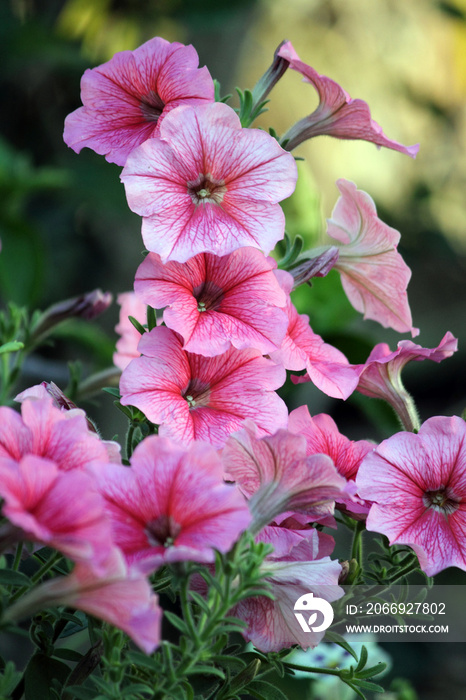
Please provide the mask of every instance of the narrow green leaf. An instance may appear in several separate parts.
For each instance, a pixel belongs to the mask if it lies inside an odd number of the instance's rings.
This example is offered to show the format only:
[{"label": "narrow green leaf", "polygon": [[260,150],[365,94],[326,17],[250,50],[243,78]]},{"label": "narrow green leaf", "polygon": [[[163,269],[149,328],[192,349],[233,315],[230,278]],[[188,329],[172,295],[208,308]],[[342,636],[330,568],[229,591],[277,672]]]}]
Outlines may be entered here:
[{"label": "narrow green leaf", "polygon": [[142,335],[146,332],[146,330],[142,324],[135,318],[132,316],[127,317],[137,331]]},{"label": "narrow green leaf", "polygon": [[56,696],[52,689],[52,683],[55,678],[63,687],[70,673],[70,668],[65,664],[58,660],[47,657],[44,653],[38,652],[31,657],[24,674],[25,682],[25,700],[56,700]]},{"label": "narrow green leaf", "polygon": [[15,352],[24,348],[24,343],[23,343],[19,341],[10,341],[0,346],[0,354],[5,354],[13,352]]},{"label": "narrow green leaf", "polygon": [[287,696],[277,687],[268,682],[261,680],[255,680],[249,684],[247,688],[247,692],[260,700],[288,700]]},{"label": "narrow green leaf", "polygon": [[72,649],[66,648],[55,648],[53,655],[54,657],[62,659],[73,662],[79,662],[83,658],[83,654],[80,653]]},{"label": "narrow green leaf", "polygon": [[103,391],[119,399],[121,398],[120,393],[118,389],[114,387],[103,387]]},{"label": "narrow green leaf", "polygon": [[333,631],[327,630],[325,637],[325,641],[336,644],[345,649],[358,663],[358,657],[355,651],[341,635]]},{"label": "narrow green leaf", "polygon": [[357,677],[360,678],[368,678],[373,677],[383,672],[387,667],[387,663],[380,662],[375,666],[369,668],[365,668],[365,669],[358,672]]},{"label": "narrow green leaf", "polygon": [[203,665],[197,665],[186,672],[186,675],[213,675],[218,677],[223,680],[225,679],[225,675],[221,670],[214,667],[215,666]]},{"label": "narrow green leaf", "polygon": [[20,572],[8,569],[0,569],[0,585],[31,586],[30,578],[22,573]]},{"label": "narrow green leaf", "polygon": [[183,634],[188,634],[189,632],[186,623],[180,618],[176,615],[169,611],[165,610],[164,613],[164,617],[175,627]]},{"label": "narrow green leaf", "polygon": [[367,648],[366,648],[363,644],[361,648],[360,657],[358,663],[355,669],[355,674],[357,675],[359,671],[361,671],[365,666],[367,662],[368,656]]},{"label": "narrow green leaf", "polygon": [[385,689],[381,686],[375,683],[370,682],[365,680],[353,679],[351,683],[361,688],[375,692],[380,692],[384,693]]}]

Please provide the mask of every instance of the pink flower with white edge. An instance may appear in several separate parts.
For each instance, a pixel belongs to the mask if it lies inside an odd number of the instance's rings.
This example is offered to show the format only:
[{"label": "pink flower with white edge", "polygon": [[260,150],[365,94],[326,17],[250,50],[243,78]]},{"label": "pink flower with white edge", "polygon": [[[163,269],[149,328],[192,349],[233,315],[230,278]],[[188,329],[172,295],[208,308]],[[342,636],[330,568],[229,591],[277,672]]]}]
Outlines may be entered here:
[{"label": "pink flower with white edge", "polygon": [[339,256],[334,266],[340,272],[342,284],[348,298],[355,309],[364,315],[364,319],[371,319],[402,333],[411,332],[412,336],[418,335],[419,329],[412,327],[412,319],[406,291],[411,275],[411,271],[397,251],[397,246],[400,239],[399,232],[385,224],[378,218],[375,205],[371,197],[350,181],[339,179],[336,184],[342,195],[337,202],[328,223],[327,230],[328,235],[339,242]]},{"label": "pink flower with white edge", "polygon": [[159,255],[150,252],[138,269],[134,285],[137,296],[145,303],[155,308],[165,308],[163,319],[167,326],[184,337],[184,350],[207,356],[213,356],[223,353],[233,346],[239,349],[255,348],[266,354],[278,348],[283,341],[289,321],[284,308],[287,298],[274,273],[276,265],[272,258],[267,258],[257,249],[247,247],[238,249],[229,255],[220,257],[207,253],[200,254],[183,263],[173,262],[162,263]]},{"label": "pink flower with white edge", "polygon": [[405,146],[386,137],[381,128],[372,118],[368,104],[360,99],[352,99],[347,92],[334,81],[326,76],[320,75],[310,66],[301,61],[291,42],[287,42],[278,50],[278,55],[290,62],[289,67],[303,75],[303,81],[313,85],[319,96],[319,105],[315,111],[292,126],[283,137],[282,141],[288,140],[285,148],[291,151],[304,141],[310,138],[320,135],[328,135],[343,139],[368,141],[374,143],[378,148],[384,147],[397,151],[415,158],[419,149],[419,145]]},{"label": "pink flower with white edge", "polygon": [[437,363],[453,355],[457,349],[458,341],[451,333],[447,332],[437,347],[431,349],[425,348],[408,340],[404,340],[399,342],[396,350],[392,352],[386,343],[377,344],[370,354],[364,365],[360,365],[360,376],[357,390],[366,396],[383,399],[391,405],[406,427],[418,429],[418,420],[416,410],[410,396],[404,387],[401,377],[401,371],[408,362],[429,359]]},{"label": "pink flower with white edge", "polygon": [[160,436],[150,436],[138,445],[131,459],[131,468],[111,464],[96,471],[96,478],[105,501],[107,513],[112,524],[114,542],[122,551],[129,564],[148,574],[163,564],[187,560],[202,562],[214,562],[214,549],[226,553],[250,523],[251,517],[246,501],[237,488],[224,482],[222,463],[215,449],[206,443],[192,443],[188,449]]},{"label": "pink flower with white edge", "polygon": [[[353,441],[340,433],[335,422],[329,415],[319,414],[311,417],[307,406],[301,406],[290,413],[288,428],[290,432],[303,436],[306,440],[306,455],[325,454],[331,458],[338,472],[346,479],[353,482],[363,459],[376,445],[366,440]],[[345,509],[356,517],[366,515],[370,506],[362,501],[358,502],[351,498],[336,497],[337,504],[344,504]]]},{"label": "pink flower with white edge", "polygon": [[18,538],[40,543],[55,548],[74,561],[86,561],[98,571],[108,555],[111,544],[110,524],[105,514],[103,497],[97,491],[95,481],[90,473],[77,469],[63,471],[51,460],[31,455],[27,455],[18,462],[4,457],[0,461],[0,495],[4,502],[2,512],[14,526],[23,532]]},{"label": "pink flower with white edge", "polygon": [[367,455],[360,467],[357,478],[358,491],[361,496],[374,501],[367,520],[367,529],[387,535],[391,544],[407,544],[415,551],[422,569],[429,577],[453,565],[466,571],[466,422],[460,418],[439,416],[428,419],[421,427],[418,434],[404,432],[398,433],[383,442],[372,452]]},{"label": "pink flower with white edge", "polygon": [[198,55],[194,48],[177,42],[171,43],[159,37],[155,37],[133,51],[124,51],[116,54],[107,62],[91,70],[86,70],[81,81],[81,97],[83,105],[68,116],[65,121],[64,139],[66,144],[78,153],[85,146],[106,157],[107,161],[123,166],[132,150],[148,139],[158,135],[162,121],[170,111],[182,104],[196,105],[214,101],[214,84],[206,67],[198,69]]},{"label": "pink flower with white edge", "polygon": [[134,359],[122,373],[120,388],[122,405],[135,405],[154,423],[160,425],[159,434],[187,444],[197,438],[221,448],[231,433],[238,429],[246,417],[255,420],[262,434],[271,433],[278,427],[286,425],[288,416],[286,405],[274,391],[284,383],[286,374],[284,368],[261,356],[260,350],[238,350],[232,348],[224,354],[211,358],[183,351],[181,337],[162,325],[143,335],[138,347],[141,357]]},{"label": "pink flower with white edge", "polygon": [[120,306],[119,322],[115,328],[120,337],[116,344],[116,351],[113,356],[113,362],[119,369],[123,370],[133,358],[140,356],[137,348],[141,335],[129,319],[129,315],[133,317],[143,326],[146,322],[146,312],[147,306],[138,298],[134,292],[125,292],[118,295],[117,301]]},{"label": "pink flower with white edge", "polygon": [[150,654],[158,647],[161,637],[161,622],[163,613],[158,604],[158,597],[153,591],[145,576],[138,571],[128,567],[120,551],[114,547],[106,558],[104,571],[97,575],[93,568],[84,563],[77,564],[70,576],[54,578],[40,585],[24,596],[16,603],[9,607],[3,619],[10,621],[16,621],[28,617],[41,609],[62,605],[83,611],[121,629],[146,653]]},{"label": "pink flower with white edge", "polygon": [[84,469],[93,461],[107,462],[120,460],[115,443],[101,441],[96,433],[89,430],[85,413],[81,409],[61,410],[55,406],[51,395],[38,399],[27,398],[22,401],[21,415],[9,407],[0,407],[0,460],[5,457],[18,461],[24,456],[33,455],[51,460],[62,470]]},{"label": "pink flower with white edge", "polygon": [[304,513],[309,520],[315,521],[333,514],[335,499],[344,495],[346,480],[338,474],[330,457],[322,454],[307,456],[305,438],[281,429],[271,436],[258,437],[256,427],[251,421],[247,421],[243,429],[231,436],[225,445],[222,455],[227,479],[234,480],[239,488],[249,500],[249,505],[254,518],[252,530],[258,532],[273,520],[280,522],[277,516],[293,512]]},{"label": "pink flower with white edge", "polygon": [[[280,349],[270,353],[271,359],[287,369],[295,371],[306,369],[306,373],[303,377],[291,376],[293,383],[299,383],[311,381],[322,391],[328,395],[337,398],[345,399],[352,394],[358,384],[359,370],[348,362],[347,358],[338,349],[327,343],[313,331],[309,324],[309,317],[304,314],[300,315],[289,298],[286,307],[288,318],[288,327],[286,335]],[[283,271],[279,271],[282,286],[286,291],[291,292],[292,284],[280,275]]]},{"label": "pink flower with white edge", "polygon": [[261,566],[266,581],[271,584],[274,600],[263,596],[244,599],[228,613],[247,622],[248,626],[243,634],[255,647],[264,652],[280,651],[285,648],[298,644],[304,649],[316,646],[323,638],[325,631],[312,632],[304,632],[293,612],[295,604],[300,597],[311,593],[315,596],[331,602],[341,597],[345,592],[337,585],[341,569],[340,564],[327,556],[317,559],[315,549],[312,543],[303,541],[293,547],[286,556],[275,558],[268,556]]},{"label": "pink flower with white edge", "polygon": [[241,128],[240,121],[234,110],[221,102],[197,107],[180,107],[168,114],[160,127],[159,138],[146,141],[131,154],[121,175],[130,208],[143,217],[142,236],[147,249],[160,255],[163,262],[170,260],[184,262],[198,253],[207,252],[223,256],[242,246],[252,246],[268,253],[284,235],[284,214],[278,203],[293,193],[297,178],[297,168],[293,157],[281,148],[275,139],[262,130]]}]

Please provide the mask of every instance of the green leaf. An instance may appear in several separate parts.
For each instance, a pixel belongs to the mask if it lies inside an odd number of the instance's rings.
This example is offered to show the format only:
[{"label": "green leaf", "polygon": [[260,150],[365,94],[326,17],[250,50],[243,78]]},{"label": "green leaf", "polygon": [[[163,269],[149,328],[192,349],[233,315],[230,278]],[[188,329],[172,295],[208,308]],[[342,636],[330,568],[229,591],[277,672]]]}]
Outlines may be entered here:
[{"label": "green leaf", "polygon": [[102,391],[103,391],[117,398],[118,399],[122,398],[118,389],[114,387],[103,387]]},{"label": "green leaf", "polygon": [[65,664],[60,661],[51,658],[40,652],[32,656],[28,664],[24,675],[25,681],[25,700],[56,700],[56,695],[52,689],[52,682],[56,679],[62,687],[65,683],[70,673],[70,668]]},{"label": "green leaf", "polygon": [[355,674],[357,675],[359,671],[361,671],[365,666],[367,662],[368,656],[367,648],[366,648],[363,644],[361,648],[360,657],[358,663],[355,669]]},{"label": "green leaf", "polygon": [[356,679],[352,679],[351,683],[361,688],[375,692],[380,692],[384,693],[385,689],[381,686],[377,684],[368,681]]},{"label": "green leaf", "polygon": [[358,662],[358,657],[356,653],[352,647],[348,643],[340,634],[327,630],[325,637],[325,641],[336,644],[343,648],[346,651]]},{"label": "green leaf", "polygon": [[260,700],[288,700],[287,696],[277,687],[268,682],[261,680],[252,681],[247,688],[247,692]]},{"label": "green leaf", "polygon": [[189,634],[188,628],[185,622],[176,615],[169,611],[165,610],[164,615],[172,625],[178,629],[182,634]]},{"label": "green leaf", "polygon": [[129,661],[137,666],[149,669],[153,671],[157,669],[158,665],[154,658],[151,657],[136,651],[129,651],[126,656]]},{"label": "green leaf", "polygon": [[242,659],[238,657],[233,657],[226,655],[218,654],[212,657],[212,662],[213,662],[227,669],[234,671],[239,672],[247,666],[246,662]]},{"label": "green leaf", "polygon": [[193,601],[195,603],[200,607],[202,611],[208,614],[212,613],[204,597],[202,596],[198,593],[194,591],[190,590],[189,594]]},{"label": "green leaf", "polygon": [[10,341],[0,346],[0,354],[4,354],[8,353],[15,352],[24,348],[24,343],[23,343],[19,341]]},{"label": "green leaf", "polygon": [[53,655],[54,657],[66,660],[73,662],[79,662],[83,658],[83,654],[80,653],[72,649],[66,648],[55,648]]},{"label": "green leaf", "polygon": [[146,330],[142,324],[135,318],[132,316],[127,317],[137,331],[142,335],[146,332]]},{"label": "green leaf", "polygon": [[373,677],[383,672],[387,667],[387,663],[380,662],[376,665],[358,672],[358,678],[368,678]]},{"label": "green leaf", "polygon": [[8,569],[0,569],[0,585],[31,586],[30,578],[22,573],[20,572]]},{"label": "green leaf", "polygon": [[204,665],[197,665],[191,669],[186,671],[186,675],[213,675],[218,677],[223,680],[225,679],[225,674],[221,670],[214,667],[215,666]]}]

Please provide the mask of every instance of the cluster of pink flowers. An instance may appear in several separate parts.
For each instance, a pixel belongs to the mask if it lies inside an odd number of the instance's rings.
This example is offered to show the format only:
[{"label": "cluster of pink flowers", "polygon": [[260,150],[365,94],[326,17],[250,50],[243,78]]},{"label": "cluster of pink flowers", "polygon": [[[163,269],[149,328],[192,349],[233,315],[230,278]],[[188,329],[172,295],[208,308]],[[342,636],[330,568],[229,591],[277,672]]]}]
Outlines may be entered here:
[{"label": "cluster of pink flowers", "polygon": [[[405,339],[393,353],[384,343],[376,346],[365,364],[355,365],[311,329],[308,316],[299,314],[290,297],[297,276],[279,268],[269,253],[284,236],[285,222],[280,202],[292,194],[298,177],[295,160],[289,151],[319,133],[349,139],[362,139],[415,157],[418,146],[406,147],[386,137],[362,100],[353,100],[341,87],[302,62],[288,41],[276,56],[315,87],[321,99],[317,110],[291,127],[280,143],[263,130],[244,127],[234,109],[214,100],[214,85],[206,68],[199,69],[195,49],[155,38],[132,52],[126,51],[82,76],[82,106],[65,120],[65,142],[78,152],[86,145],[124,168],[121,175],[130,208],[142,217],[142,236],[148,253],[136,273],[134,292],[119,295],[121,311],[115,364],[121,369],[121,405],[137,407],[159,430],[138,444],[127,467],[122,464],[115,444],[105,443],[90,429],[82,412],[49,396],[44,387],[22,396],[22,416],[8,408],[0,408],[0,493],[10,525],[2,534],[5,541],[24,539],[52,546],[76,563],[70,577],[45,583],[37,595],[97,614],[123,629],[148,653],[159,644],[161,610],[146,578],[160,566],[189,559],[211,565],[215,550],[227,552],[245,529],[275,548],[262,565],[276,599],[250,598],[231,611],[249,624],[244,635],[263,651],[276,651],[297,643],[304,647],[317,645],[324,633],[305,634],[289,614],[297,598],[310,591],[330,601],[340,597],[341,564],[330,559],[335,540],[313,525],[335,526],[335,506],[357,520],[367,518],[367,527],[413,547],[428,575],[452,564],[466,569],[464,529],[466,449],[464,422],[458,418],[431,418],[417,433],[401,432],[380,445],[347,439],[328,415],[311,416],[305,405],[289,413],[277,391],[285,382],[286,370],[306,372],[292,381],[310,381],[329,396],[345,399],[355,391],[389,401],[408,429],[418,429],[417,416],[400,380],[401,369],[409,360],[442,360],[456,351],[456,340],[448,333],[437,348],[425,349]],[[410,272],[397,250],[400,234],[380,220],[371,197],[346,180],[337,181],[341,196],[328,223],[328,244],[303,260],[310,270],[337,268],[350,303],[365,316],[397,331],[415,334],[406,292]],[[146,331],[147,306],[158,323]],[[263,100],[275,79],[261,85]]]}]

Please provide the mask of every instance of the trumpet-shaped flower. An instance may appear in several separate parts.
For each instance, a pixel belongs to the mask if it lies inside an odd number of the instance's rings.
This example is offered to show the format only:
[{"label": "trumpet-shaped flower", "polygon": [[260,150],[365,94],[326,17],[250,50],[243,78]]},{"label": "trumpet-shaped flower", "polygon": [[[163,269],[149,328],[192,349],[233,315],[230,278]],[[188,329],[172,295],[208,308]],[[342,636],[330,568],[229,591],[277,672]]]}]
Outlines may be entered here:
[{"label": "trumpet-shaped flower", "polygon": [[421,427],[418,434],[406,432],[398,433],[383,442],[366,456],[360,467],[357,478],[358,491],[361,496],[373,501],[367,521],[367,529],[385,534],[392,544],[406,544],[413,548],[419,559],[420,565],[427,575],[432,576],[453,565],[466,571],[466,422],[460,418],[439,416],[428,419]]},{"label": "trumpet-shaped flower", "polygon": [[284,403],[273,390],[279,388],[285,380],[285,370],[262,356],[259,350],[237,350],[233,348],[218,357],[210,358],[183,351],[181,338],[167,327],[158,327],[142,336],[138,347],[141,357],[134,359],[122,373],[120,387],[122,405],[133,405],[143,411],[149,420],[160,425],[160,434],[187,443],[195,439],[203,440],[219,447],[223,445],[230,434],[239,428],[246,417],[255,420],[262,434],[273,432],[277,427],[286,425],[288,414]]},{"label": "trumpet-shaped flower", "polygon": [[419,144],[407,147],[386,137],[381,128],[372,118],[368,104],[360,99],[352,99],[347,92],[334,81],[326,76],[320,75],[310,66],[301,61],[290,41],[286,43],[278,50],[278,56],[288,60],[290,68],[300,73],[303,77],[303,81],[312,84],[319,95],[319,105],[313,113],[294,124],[283,137],[282,141],[288,140],[286,146],[287,150],[292,150],[305,140],[320,135],[328,135],[343,139],[354,139],[372,142],[378,147],[386,147],[408,155],[414,158],[419,150]]},{"label": "trumpet-shaped flower", "polygon": [[400,332],[410,332],[414,337],[420,331],[413,327],[406,289],[411,276],[411,272],[396,249],[400,238],[399,232],[385,224],[378,218],[375,204],[368,194],[356,188],[354,183],[341,179],[336,182],[342,195],[335,206],[327,230],[329,236],[338,241],[339,256],[335,266],[340,272],[343,287],[351,303],[356,310],[364,314],[364,318],[378,321],[385,327],[390,327]]},{"label": "trumpet-shaped flower", "polygon": [[171,260],[184,262],[198,253],[208,252],[221,256],[243,246],[252,246],[268,253],[284,235],[284,216],[278,202],[292,194],[297,180],[297,168],[293,157],[279,146],[276,140],[265,132],[257,129],[243,129],[234,110],[221,102],[197,107],[180,107],[168,114],[160,127],[159,138],[146,141],[131,154],[121,175],[130,208],[143,217],[142,236],[148,250],[159,254],[164,262]]},{"label": "trumpet-shaped flower", "polygon": [[36,399],[25,399],[21,406],[21,415],[9,407],[0,407],[0,460],[5,457],[18,461],[24,456],[34,455],[51,460],[62,470],[85,469],[91,461],[109,462],[118,460],[113,442],[106,443],[100,440],[97,434],[89,430],[85,413],[81,409],[61,410],[55,406],[51,395]]},{"label": "trumpet-shaped flower", "polygon": [[117,300],[120,306],[119,322],[115,328],[120,337],[116,344],[116,351],[113,356],[113,361],[116,366],[122,370],[128,365],[130,361],[139,355],[137,348],[141,335],[129,319],[130,315],[143,325],[146,321],[146,305],[138,298],[134,292],[125,292],[118,295]]},{"label": "trumpet-shaped flower", "polygon": [[186,560],[214,562],[214,548],[226,553],[250,522],[251,517],[245,500],[237,488],[224,482],[222,464],[214,448],[204,443],[193,443],[186,449],[160,436],[150,436],[138,445],[132,457],[130,468],[117,465],[108,465],[103,469],[96,470],[96,476],[112,525],[115,544],[122,550],[129,564],[148,574],[164,563]]},{"label": "trumpet-shaped flower", "polygon": [[111,544],[110,526],[105,514],[103,499],[97,490],[95,482],[91,474],[79,469],[67,471],[60,470],[54,462],[34,455],[27,455],[18,462],[5,458],[0,459],[0,495],[4,501],[2,512],[15,526],[23,531],[23,538],[56,548],[74,561],[86,561],[98,570],[104,560],[108,555]]},{"label": "trumpet-shaped flower", "polygon": [[202,104],[214,101],[214,85],[207,68],[198,69],[198,55],[193,47],[155,37],[133,51],[125,51],[115,54],[110,61],[84,73],[81,83],[81,97],[83,105],[68,116],[65,121],[64,141],[78,153],[85,146],[102,155],[110,162],[123,166],[130,152],[144,141],[158,134],[163,120],[170,111],[182,104]]},{"label": "trumpet-shaped flower", "polygon": [[232,345],[238,349],[256,348],[264,354],[277,349],[283,341],[289,321],[284,310],[287,298],[274,273],[276,263],[255,248],[241,248],[226,256],[218,257],[208,253],[199,254],[184,263],[168,262],[164,265],[157,254],[149,253],[137,271],[135,283],[135,292],[145,303],[155,308],[166,307],[163,316],[165,324],[183,337],[185,350],[207,356],[215,356],[228,350]]},{"label": "trumpet-shaped flower", "polygon": [[254,527],[257,532],[281,514],[291,512],[303,513],[311,520],[317,520],[333,514],[335,499],[343,495],[347,481],[338,474],[332,461],[328,456],[322,454],[306,455],[306,441],[304,437],[280,430],[273,435],[258,438],[255,425],[249,420],[243,429],[230,437],[223,451],[223,457],[227,478],[234,480],[243,493],[250,499],[250,506],[254,519]]}]

